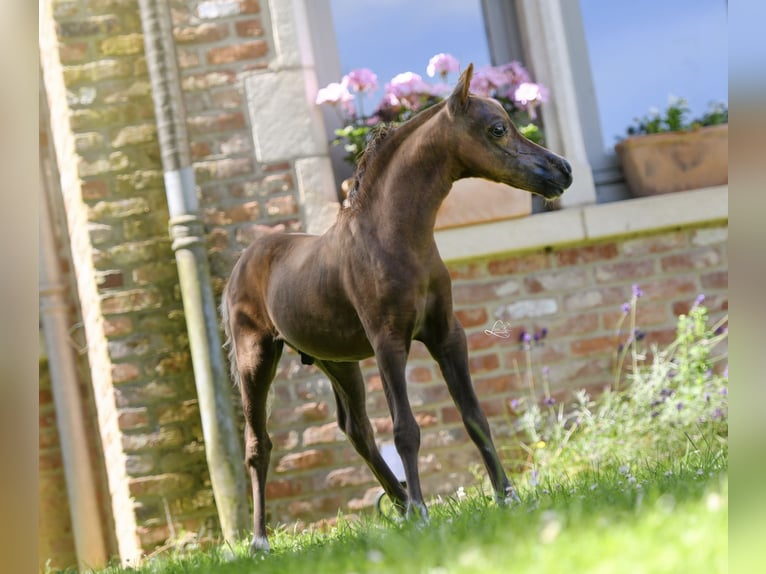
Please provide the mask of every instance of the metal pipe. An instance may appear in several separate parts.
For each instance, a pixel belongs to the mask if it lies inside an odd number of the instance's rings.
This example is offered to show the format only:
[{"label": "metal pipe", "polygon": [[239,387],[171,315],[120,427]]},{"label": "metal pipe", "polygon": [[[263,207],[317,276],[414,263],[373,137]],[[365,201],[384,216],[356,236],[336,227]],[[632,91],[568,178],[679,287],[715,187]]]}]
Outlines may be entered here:
[{"label": "metal pipe", "polygon": [[49,369],[71,519],[78,565],[81,570],[104,567],[108,559],[98,502],[96,498],[96,485],[83,416],[84,410],[78,382],[77,371],[72,348],[69,342],[69,310],[66,294],[67,289],[60,270],[53,230],[47,193],[44,188],[41,175],[40,190],[39,231],[39,310],[48,356]]},{"label": "metal pipe", "polygon": [[240,439],[234,420],[230,384],[222,353],[215,302],[210,282],[209,267],[205,248],[203,223],[199,217],[194,174],[192,167],[170,14],[167,2],[159,0],[139,0],[146,56],[154,105],[170,217],[169,228],[175,254],[188,333],[208,465],[214,497],[224,538],[232,543],[247,531],[249,519],[247,491]]}]

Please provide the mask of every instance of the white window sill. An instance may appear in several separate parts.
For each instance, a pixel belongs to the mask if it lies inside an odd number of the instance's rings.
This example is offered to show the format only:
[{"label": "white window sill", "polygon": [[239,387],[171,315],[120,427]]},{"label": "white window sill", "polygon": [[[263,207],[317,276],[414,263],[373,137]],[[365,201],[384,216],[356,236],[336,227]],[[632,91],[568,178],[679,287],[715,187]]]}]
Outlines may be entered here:
[{"label": "white window sill", "polygon": [[516,219],[499,221],[437,231],[435,235],[437,245],[443,259],[449,262],[490,256],[502,253],[525,251],[595,240],[624,235],[628,235],[711,222],[728,221],[728,186],[714,187],[643,198],[636,198],[617,202],[576,207]]}]

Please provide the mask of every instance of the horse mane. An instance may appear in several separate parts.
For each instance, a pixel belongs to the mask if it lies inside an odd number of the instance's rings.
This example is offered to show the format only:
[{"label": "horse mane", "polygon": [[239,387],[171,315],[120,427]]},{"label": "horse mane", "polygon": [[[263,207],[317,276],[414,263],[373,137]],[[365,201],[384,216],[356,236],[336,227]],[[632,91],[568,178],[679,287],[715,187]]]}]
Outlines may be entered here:
[{"label": "horse mane", "polygon": [[363,204],[371,192],[372,183],[401,143],[405,139],[415,130],[435,115],[445,105],[446,99],[423,110],[401,124],[381,124],[374,129],[370,140],[358,160],[347,197],[347,208],[341,211],[341,214],[349,208],[358,207]]}]

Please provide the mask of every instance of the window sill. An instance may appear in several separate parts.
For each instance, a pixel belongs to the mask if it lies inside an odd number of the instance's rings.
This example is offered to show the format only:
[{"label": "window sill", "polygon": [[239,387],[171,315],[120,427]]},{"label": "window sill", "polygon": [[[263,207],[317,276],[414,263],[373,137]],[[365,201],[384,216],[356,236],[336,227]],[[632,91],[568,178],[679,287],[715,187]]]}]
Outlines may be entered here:
[{"label": "window sill", "polygon": [[502,253],[525,251],[603,239],[616,236],[630,235],[703,223],[728,220],[728,186],[714,187],[609,203],[575,207],[513,220],[498,221],[457,228],[440,230],[435,233],[436,242],[443,260],[450,262],[485,257]]}]

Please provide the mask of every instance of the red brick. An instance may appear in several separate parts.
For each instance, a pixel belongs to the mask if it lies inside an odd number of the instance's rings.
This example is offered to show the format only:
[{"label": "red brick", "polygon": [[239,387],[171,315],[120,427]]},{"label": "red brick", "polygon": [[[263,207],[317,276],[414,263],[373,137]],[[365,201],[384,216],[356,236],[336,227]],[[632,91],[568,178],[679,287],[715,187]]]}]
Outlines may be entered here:
[{"label": "red brick", "polygon": [[293,479],[281,479],[277,480],[268,480],[266,486],[266,495],[267,499],[279,499],[292,497],[302,494],[303,490],[303,484],[301,481]]},{"label": "red brick", "polygon": [[236,22],[235,27],[238,36],[243,37],[257,37],[262,36],[264,32],[261,20],[256,18],[256,19],[243,20]]},{"label": "red brick", "polygon": [[568,336],[576,334],[582,334],[594,331],[598,328],[598,315],[595,313],[587,313],[570,316],[565,316],[547,323],[548,332],[547,337],[549,340]]},{"label": "red brick", "polygon": [[588,274],[586,270],[578,269],[562,269],[536,275],[524,278],[524,285],[529,293],[539,293],[545,291],[562,291],[578,289],[587,286],[590,282]]},{"label": "red brick", "polygon": [[692,277],[673,277],[671,278],[652,281],[639,284],[647,300],[669,300],[676,299],[685,295],[696,294],[698,290],[696,283]]},{"label": "red brick", "polygon": [[718,289],[728,289],[728,271],[719,271],[702,275],[700,279],[703,290]]},{"label": "red brick", "polygon": [[177,497],[179,492],[188,491],[193,487],[195,481],[193,477],[186,474],[171,473],[167,474],[146,477],[134,478],[129,481],[129,486],[131,495],[136,497],[147,496],[160,496]]},{"label": "red brick", "polygon": [[623,254],[631,256],[637,256],[668,251],[685,247],[687,243],[686,233],[681,232],[676,232],[658,235],[647,236],[625,241],[621,246]]},{"label": "red brick", "polygon": [[382,391],[383,388],[382,383],[382,379],[378,373],[367,376],[367,388],[369,392],[373,392]]},{"label": "red brick", "polygon": [[141,407],[139,408],[124,409],[119,411],[118,422],[120,429],[125,430],[136,430],[147,427],[149,423],[148,412],[146,408]]},{"label": "red brick", "polygon": [[81,189],[83,200],[96,200],[105,198],[108,194],[108,190],[109,188],[107,182],[100,180],[88,180],[82,182]]},{"label": "red brick", "polygon": [[118,363],[112,365],[111,371],[112,377],[112,381],[115,383],[122,383],[134,380],[140,377],[141,372],[139,366],[131,363]]},{"label": "red brick", "polygon": [[486,325],[488,321],[488,317],[486,309],[482,307],[475,308],[459,309],[454,312],[463,328],[468,328],[482,325]]},{"label": "red brick", "polygon": [[318,444],[324,444],[336,442],[339,440],[340,429],[339,431],[336,421],[324,425],[309,427],[304,431],[302,440],[304,446],[310,446]]},{"label": "red brick", "polygon": [[296,214],[298,211],[298,207],[296,199],[293,195],[286,195],[288,196],[275,197],[268,200],[266,204],[266,211],[270,217],[282,217]]},{"label": "red brick", "polygon": [[570,248],[561,250],[555,253],[557,264],[561,266],[572,265],[579,265],[607,259],[612,259],[618,256],[618,251],[616,243],[609,243]]},{"label": "red brick", "polygon": [[573,356],[585,356],[594,354],[613,353],[617,348],[619,343],[614,336],[601,336],[588,339],[579,339],[570,343],[571,352]]},{"label": "red brick", "polygon": [[133,331],[133,322],[131,318],[122,316],[118,316],[103,320],[104,335],[107,337],[117,337],[129,334]]},{"label": "red brick", "polygon": [[429,382],[433,380],[433,375],[431,369],[427,367],[417,366],[413,367],[408,367],[406,373],[408,382],[425,383]]},{"label": "red brick", "polygon": [[488,354],[486,355],[469,357],[469,369],[472,374],[494,370],[498,368],[500,364],[499,359],[497,354]]},{"label": "red brick", "polygon": [[651,276],[655,274],[655,260],[654,259],[643,260],[623,261],[614,263],[599,265],[595,270],[595,277],[598,282],[609,282],[635,280]]},{"label": "red brick", "polygon": [[373,482],[375,478],[367,467],[347,467],[337,469],[329,472],[323,482],[323,486],[331,488],[341,488],[349,486],[357,486]]},{"label": "red brick", "polygon": [[722,261],[722,257],[716,249],[709,248],[703,250],[671,255],[661,259],[662,271],[673,272],[706,269],[720,265]]},{"label": "red brick", "polygon": [[305,451],[290,453],[281,458],[274,469],[277,473],[323,467],[332,463],[334,457],[332,451],[328,450],[309,450]]},{"label": "red brick", "polygon": [[[663,302],[655,303],[650,303],[639,300],[636,312],[636,323],[638,327],[649,325],[655,325],[664,323],[669,320],[667,304]],[[621,310],[603,312],[603,327],[608,330],[615,329],[621,318],[627,314]],[[626,316],[622,324],[624,330],[629,324],[629,317]]]},{"label": "red brick", "polygon": [[268,52],[268,44],[264,41],[260,40],[258,41],[248,42],[234,45],[218,47],[210,49],[207,54],[207,63],[210,65],[216,65],[256,59],[266,55]]},{"label": "red brick", "polygon": [[448,269],[452,280],[467,279],[473,279],[482,278],[487,276],[487,267],[486,262],[480,261],[481,262],[472,261],[470,262],[466,262],[454,264],[449,264]]},{"label": "red brick", "polygon": [[189,129],[190,135],[205,135],[214,132],[245,129],[246,123],[244,114],[240,112],[229,112],[225,113],[220,113],[216,115],[208,115],[189,117],[187,123]]},{"label": "red brick", "polygon": [[531,272],[536,271],[550,267],[550,259],[546,253],[535,253],[530,254],[489,261],[488,268],[491,275],[502,275]]},{"label": "red brick", "polygon": [[518,389],[521,383],[517,375],[503,374],[503,375],[487,378],[474,379],[474,384],[476,392],[479,396],[488,396],[500,394],[506,394]]},{"label": "red brick", "polygon": [[225,23],[211,23],[203,23],[197,26],[187,27],[178,27],[173,30],[173,34],[176,41],[180,44],[209,43],[215,42],[224,38],[229,35],[229,25]]}]

